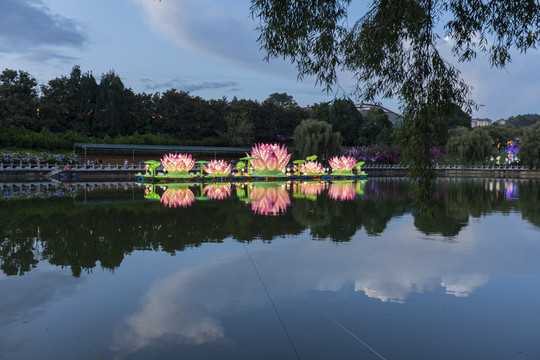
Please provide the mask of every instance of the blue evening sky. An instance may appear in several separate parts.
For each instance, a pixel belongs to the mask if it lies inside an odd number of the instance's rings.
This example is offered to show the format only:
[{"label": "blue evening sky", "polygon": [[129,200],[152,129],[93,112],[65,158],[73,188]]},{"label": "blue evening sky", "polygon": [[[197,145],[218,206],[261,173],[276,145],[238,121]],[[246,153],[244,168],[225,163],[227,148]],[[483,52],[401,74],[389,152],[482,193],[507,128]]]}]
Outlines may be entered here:
[{"label": "blue evening sky", "polygon": [[[91,71],[99,82],[102,74],[114,69],[126,86],[137,92],[155,93],[175,88],[206,99],[241,98],[263,101],[273,92],[287,92],[302,106],[330,100],[347,94],[356,102],[361,102],[351,92],[354,83],[347,73],[340,74],[340,91],[328,94],[309,77],[298,82],[295,68],[287,61],[279,60],[263,61],[264,54],[257,43],[256,22],[250,17],[250,0],[0,0],[0,68],[27,71],[41,83],[70,73],[73,65],[79,65],[83,72]],[[449,45],[442,44],[441,51],[450,62],[457,65],[466,81],[474,87],[473,97],[481,106],[472,117],[488,117],[495,120],[519,114],[540,113],[540,87],[538,83],[540,68],[540,52],[532,51],[525,55],[515,54],[512,63],[502,70],[490,68],[488,57],[481,53],[473,63],[459,64],[449,54]],[[361,15],[368,1],[355,1],[351,12]],[[385,99],[381,104],[395,111],[399,111],[399,102]]]}]

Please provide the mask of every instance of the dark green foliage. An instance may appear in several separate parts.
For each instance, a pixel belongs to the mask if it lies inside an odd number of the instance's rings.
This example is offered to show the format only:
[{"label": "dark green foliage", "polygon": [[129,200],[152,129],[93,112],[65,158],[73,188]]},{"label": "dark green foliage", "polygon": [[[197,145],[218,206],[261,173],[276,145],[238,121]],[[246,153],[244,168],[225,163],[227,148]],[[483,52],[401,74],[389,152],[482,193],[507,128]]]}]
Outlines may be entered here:
[{"label": "dark green foliage", "polygon": [[349,99],[335,99],[328,110],[328,121],[332,126],[334,131],[339,131],[342,137],[344,146],[351,146],[356,144],[358,132],[362,124],[362,115],[356,108],[353,102]]},{"label": "dark green foliage", "polygon": [[381,109],[377,107],[373,107],[368,111],[358,132],[358,137],[357,144],[361,145],[384,144],[388,145],[393,143],[393,126],[389,119],[387,114]]},{"label": "dark green foliage", "polygon": [[310,114],[310,118],[317,120],[329,122],[330,103],[328,102],[322,102],[324,103],[319,103],[315,104],[311,107]]},{"label": "dark green foliage", "polygon": [[498,144],[500,144],[499,149],[502,145],[502,147],[506,147],[507,142],[511,140],[515,140],[521,136],[522,130],[517,130],[514,126],[510,125],[505,125],[501,126],[495,125],[491,125],[485,127],[489,133],[489,134],[493,141],[494,146],[497,147]]},{"label": "dark green foliage", "polygon": [[491,153],[493,140],[488,131],[485,127],[475,127],[474,129],[470,130],[464,127],[459,127],[450,131],[450,137],[447,146],[447,151],[452,154],[458,156],[460,161],[465,164],[472,164],[476,162],[484,162]]},{"label": "dark green foliage", "polygon": [[226,130],[218,135],[230,146],[251,146],[253,142],[254,134],[254,125],[245,112],[237,115],[233,113],[228,113],[225,117]]},{"label": "dark green foliage", "polygon": [[[112,141],[154,144],[196,144],[217,145],[240,144],[248,145],[254,142],[272,142],[292,138],[294,130],[301,121],[307,118],[307,112],[296,105],[292,97],[286,94],[273,93],[263,104],[256,101],[232,99],[229,103],[225,98],[218,100],[206,100],[172,88],[162,94],[137,94],[125,88],[119,76],[112,71],[103,75],[98,85],[91,73],[82,73],[79,66],[74,66],[69,76],[58,77],[41,86],[41,98],[37,94],[37,81],[25,72],[5,69],[0,76],[0,126],[7,129],[12,125],[25,127],[24,134],[16,134],[14,138],[9,138],[6,132],[0,133],[0,142],[3,146],[52,149],[56,146],[60,149],[72,148],[74,141],[95,142]],[[235,118],[242,120],[235,124]]]},{"label": "dark green foliage", "polygon": [[540,168],[540,123],[537,123],[524,130],[524,134],[521,140],[521,146],[519,151],[519,155],[523,164],[530,168]]},{"label": "dark green foliage", "polygon": [[288,93],[273,93],[271,94],[270,94],[266,101],[272,102],[273,103],[283,108],[286,108],[298,106],[297,102],[294,100],[292,96],[287,94]]},{"label": "dark green foliage", "polygon": [[310,119],[306,119],[294,131],[296,153],[295,155],[299,158],[305,158],[313,155],[317,155],[318,159],[323,160],[328,159],[332,156],[340,154],[341,148],[341,134],[338,132],[334,132],[331,125],[327,122]]},{"label": "dark green foliage", "polygon": [[5,121],[7,124],[26,127],[35,130],[39,130],[37,123],[37,105],[38,101],[37,94],[37,80],[26,72],[6,69],[0,74],[0,121]]},{"label": "dark green foliage", "polygon": [[449,130],[458,127],[465,127],[471,130],[471,116],[460,108],[460,107],[454,104],[451,114],[448,115],[447,120],[447,126]]},{"label": "dark green foliage", "polygon": [[527,114],[523,115],[519,115],[510,117],[507,120],[507,124],[515,126],[516,128],[520,128],[533,125],[540,121],[540,115],[536,114]]}]

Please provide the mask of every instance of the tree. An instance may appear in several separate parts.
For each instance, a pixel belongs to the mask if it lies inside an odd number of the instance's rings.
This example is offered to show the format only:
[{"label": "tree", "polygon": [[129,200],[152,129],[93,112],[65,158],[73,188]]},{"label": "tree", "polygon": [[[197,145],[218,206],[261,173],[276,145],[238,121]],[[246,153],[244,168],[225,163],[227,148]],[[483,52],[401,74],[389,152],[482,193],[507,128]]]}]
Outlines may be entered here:
[{"label": "tree", "polygon": [[341,133],[343,141],[343,145],[347,146],[351,146],[355,145],[358,136],[358,132],[362,124],[362,116],[355,106],[355,104],[349,99],[335,99],[329,109],[328,116],[328,121],[333,127],[334,131],[338,131]]},{"label": "tree", "polygon": [[308,119],[301,122],[295,130],[294,132],[296,152],[300,158],[305,158],[309,156],[316,155],[320,160],[328,159],[332,156],[339,154],[341,149],[341,134],[338,132],[334,132],[331,125],[326,122],[312,119]]},{"label": "tree", "polygon": [[475,127],[474,129],[470,130],[464,127],[458,127],[450,131],[450,138],[447,144],[447,151],[458,156],[462,162],[467,163],[482,162],[490,155],[492,147],[492,139],[487,129],[483,127]]},{"label": "tree", "polygon": [[[97,126],[100,127],[100,136],[106,135],[113,136],[119,134],[126,135],[134,132],[134,128],[128,124],[126,120],[128,113],[128,105],[124,86],[119,76],[113,70],[103,75],[99,84],[96,99],[96,113],[94,117]],[[123,127],[127,124],[127,129]]]},{"label": "tree", "polygon": [[297,102],[293,99],[293,96],[289,95],[285,92],[285,93],[271,93],[266,101],[272,102],[277,105],[283,108],[293,107],[298,106]]},{"label": "tree", "polygon": [[39,126],[34,126],[37,118],[37,81],[28,73],[21,70],[18,71],[6,69],[0,75],[0,120],[6,120],[11,124],[20,126],[24,125],[28,128],[32,128],[32,130],[38,130]]},{"label": "tree", "polygon": [[530,126],[524,133],[521,143],[521,147],[519,151],[519,155],[523,164],[530,168],[540,168],[540,121],[534,125]]},{"label": "tree", "polygon": [[530,126],[540,121],[540,115],[536,114],[526,114],[524,115],[519,115],[508,118],[507,124],[512,125],[513,125],[517,128],[525,127],[526,126]]},{"label": "tree", "polygon": [[448,130],[458,127],[465,127],[471,130],[471,116],[464,111],[458,106],[454,105],[453,110],[447,119],[447,124]]},{"label": "tree", "polygon": [[246,113],[241,113],[237,115],[233,113],[230,113],[225,116],[225,122],[227,127],[225,131],[218,134],[227,141],[230,146],[247,146],[252,145],[253,141],[254,125],[250,120]]},{"label": "tree", "polygon": [[487,52],[492,66],[503,67],[510,61],[510,50],[515,48],[521,51],[536,47],[540,42],[540,6],[537,1],[510,2],[503,0],[484,1],[464,0],[419,1],[415,0],[374,0],[365,15],[355,21],[348,21],[350,0],[319,1],[269,0],[251,0],[252,16],[259,19],[259,41],[267,53],[267,59],[279,57],[289,58],[297,66],[299,77],[313,76],[329,90],[338,82],[338,70],[350,71],[355,75],[357,96],[371,102],[377,97],[388,98],[397,97],[402,103],[403,125],[399,133],[403,159],[411,164],[409,171],[419,203],[428,203],[435,191],[435,176],[429,151],[436,143],[436,137],[441,121],[450,115],[455,104],[469,112],[475,104],[470,97],[470,88],[461,78],[458,70],[441,57],[437,43],[443,36],[453,41],[452,53],[462,61],[472,60],[478,52]]},{"label": "tree", "polygon": [[358,144],[361,145],[384,144],[388,145],[392,143],[393,126],[386,113],[380,108],[376,107],[372,107],[367,113],[364,119],[363,123],[358,132]]}]

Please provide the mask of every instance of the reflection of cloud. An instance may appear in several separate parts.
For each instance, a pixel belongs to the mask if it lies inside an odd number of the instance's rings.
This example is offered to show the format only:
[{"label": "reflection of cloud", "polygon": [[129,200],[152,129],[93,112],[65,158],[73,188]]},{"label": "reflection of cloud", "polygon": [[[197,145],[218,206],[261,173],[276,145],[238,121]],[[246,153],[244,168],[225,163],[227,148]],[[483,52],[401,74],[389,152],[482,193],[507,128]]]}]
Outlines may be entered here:
[{"label": "reflection of cloud", "polygon": [[441,285],[446,288],[446,293],[459,297],[465,297],[470,295],[476,289],[481,287],[486,284],[489,280],[488,276],[479,274],[475,274],[471,275],[465,275],[458,278],[452,277],[447,278],[442,280]]},{"label": "reflection of cloud", "polygon": [[[380,238],[367,237],[360,231],[346,244],[336,246],[325,241],[312,241],[308,231],[294,238],[294,245],[289,241],[276,241],[270,246],[254,243],[246,246],[273,300],[280,303],[285,298],[299,298],[313,290],[329,292],[363,292],[369,297],[385,302],[405,303],[413,293],[423,293],[444,287],[448,296],[464,297],[472,294],[488,282],[490,277],[502,273],[527,273],[539,271],[538,258],[539,244],[525,239],[508,241],[513,228],[522,224],[518,213],[502,220],[500,216],[490,216],[480,224],[475,222],[461,232],[455,242],[427,241],[412,226],[412,215],[406,215],[391,223]],[[228,328],[222,318],[235,318],[235,312],[261,312],[261,308],[269,306],[267,297],[245,253],[241,251],[227,254],[218,260],[206,265],[181,271],[152,285],[143,297],[140,310],[128,317],[117,334],[114,349],[121,351],[136,351],[156,343],[164,338],[184,343],[197,344],[227,341]]]},{"label": "reflection of cloud", "polygon": [[81,47],[86,41],[86,35],[78,29],[77,24],[73,21],[56,14],[51,13],[50,9],[40,0],[2,0],[2,8],[0,12],[0,53],[21,53],[30,59],[37,58],[41,61],[48,58],[58,58],[62,60],[71,60],[72,58],[63,56],[56,51],[49,50],[45,47],[56,46]]},{"label": "reflection of cloud", "polygon": [[198,303],[197,292],[193,298],[188,291],[194,276],[197,276],[197,269],[178,273],[168,278],[163,279],[153,284],[143,298],[141,311],[125,319],[125,329],[119,330],[114,346],[115,350],[126,350],[130,352],[144,348],[161,337],[166,336],[176,342],[193,344],[197,345],[218,340],[224,337],[224,330],[219,320],[211,316],[202,305]]},{"label": "reflection of cloud", "polygon": [[126,318],[125,323],[118,330],[115,337],[114,350],[131,352],[139,350],[148,346],[164,337],[178,343],[197,345],[213,342],[224,341],[226,334],[219,317],[223,311],[231,312],[238,304],[242,304],[242,309],[255,305],[265,304],[265,295],[259,287],[259,283],[254,281],[243,281],[247,273],[249,280],[255,280],[250,271],[250,265],[243,252],[240,260],[236,257],[229,261],[223,261],[203,267],[187,269],[155,282],[148,290],[141,301],[142,305],[140,311]]}]

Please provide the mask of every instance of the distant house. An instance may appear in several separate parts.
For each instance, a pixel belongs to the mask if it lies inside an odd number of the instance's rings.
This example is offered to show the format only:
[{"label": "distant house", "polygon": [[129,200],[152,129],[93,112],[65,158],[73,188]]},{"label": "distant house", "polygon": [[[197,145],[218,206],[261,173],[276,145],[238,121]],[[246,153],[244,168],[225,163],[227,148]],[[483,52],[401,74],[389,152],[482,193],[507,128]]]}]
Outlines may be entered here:
[{"label": "distant house", "polygon": [[[360,113],[361,112],[362,116],[365,116],[370,109],[374,107],[382,109],[388,116],[389,119],[392,123],[394,127],[400,127],[402,123],[402,116],[380,105],[372,104],[368,104],[363,102],[354,105]],[[301,108],[309,111],[313,109],[309,104],[306,106]]]},{"label": "distant house", "polygon": [[502,126],[506,124],[506,120],[504,119],[500,119],[495,122],[495,123]]},{"label": "distant house", "polygon": [[472,119],[471,122],[471,127],[476,127],[487,126],[491,125],[492,121],[490,119],[484,118],[486,119]]},{"label": "distant house", "polygon": [[380,105],[373,104],[369,104],[361,102],[362,103],[356,104],[355,103],[356,108],[361,112],[362,116],[365,116],[370,109],[374,107],[379,108],[385,112],[388,116],[388,118],[392,123],[394,127],[400,127],[402,123],[402,116]]}]

